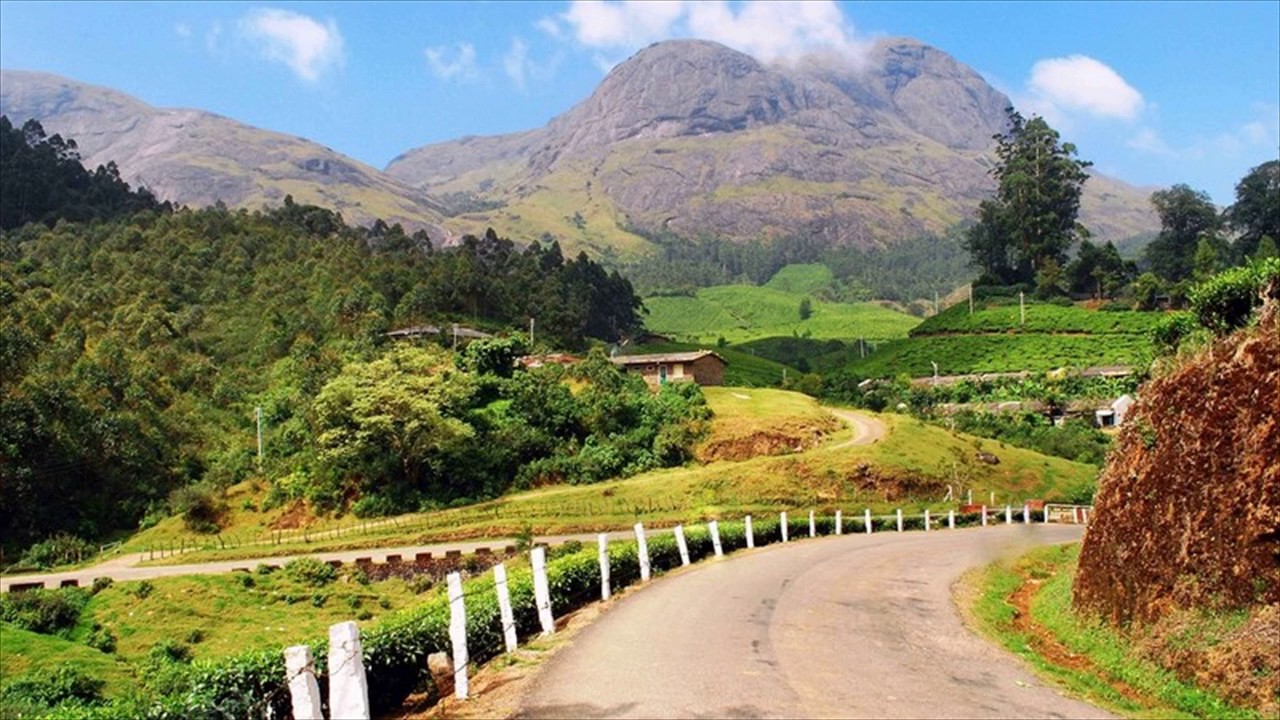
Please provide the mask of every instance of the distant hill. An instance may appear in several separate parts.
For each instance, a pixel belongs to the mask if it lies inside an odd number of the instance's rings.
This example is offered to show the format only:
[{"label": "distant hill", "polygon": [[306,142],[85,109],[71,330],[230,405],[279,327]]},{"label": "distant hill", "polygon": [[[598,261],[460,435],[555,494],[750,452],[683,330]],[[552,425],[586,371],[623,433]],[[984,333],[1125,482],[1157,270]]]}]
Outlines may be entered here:
[{"label": "distant hill", "polygon": [[423,228],[438,245],[457,237],[447,229],[442,206],[419,190],[413,189],[368,166],[308,140],[260,129],[200,110],[155,108],[123,93],[43,73],[0,70],[0,111],[17,127],[33,117],[50,133],[75,138],[85,165],[91,168],[114,160],[124,180],[135,187],[145,186],[161,199],[200,208],[220,201],[232,207],[280,206],[288,193],[298,202],[319,205],[340,212],[346,221],[363,226],[380,217],[389,223],[399,222],[411,230]]},{"label": "distant hill", "polygon": [[[612,70],[590,97],[541,128],[508,135],[464,138],[408,151],[388,164],[388,174],[428,192],[457,199],[470,208],[456,220],[475,229],[490,224],[533,237],[548,233],[570,246],[620,250],[644,250],[647,238],[664,231],[691,239],[712,234],[739,240],[807,234],[829,243],[876,247],[928,232],[938,233],[970,215],[995,186],[988,174],[993,162],[993,135],[1003,130],[1008,98],[944,52],[910,39],[880,40],[863,66],[813,58],[793,66],[766,65],[712,41],[678,40],[652,44]],[[1158,227],[1145,191],[1095,173],[1086,186],[1082,220],[1098,239],[1119,240]]]}]

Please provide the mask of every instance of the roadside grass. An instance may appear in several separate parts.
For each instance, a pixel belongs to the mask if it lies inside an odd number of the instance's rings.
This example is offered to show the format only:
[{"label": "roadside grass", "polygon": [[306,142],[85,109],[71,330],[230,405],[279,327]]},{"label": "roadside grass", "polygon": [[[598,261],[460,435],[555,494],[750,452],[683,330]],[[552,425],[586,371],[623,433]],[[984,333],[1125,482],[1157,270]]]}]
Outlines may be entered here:
[{"label": "roadside grass", "polygon": [[[1211,692],[1179,680],[1174,673],[1141,656],[1122,632],[1073,611],[1071,593],[1079,552],[1078,543],[1037,549],[1015,560],[996,563],[973,574],[966,580],[978,590],[971,611],[978,627],[1009,650],[1026,660],[1039,674],[1105,708],[1126,716],[1158,718],[1177,717],[1261,717],[1257,712],[1232,706]],[[1072,668],[1048,658],[1043,643],[1017,624],[1018,612],[1009,600],[1028,582],[1036,585],[1029,604],[1030,619],[1047,638],[1084,661],[1072,661]]]},{"label": "roadside grass", "polygon": [[6,622],[0,622],[0,683],[6,686],[14,680],[27,675],[45,675],[64,665],[74,666],[86,674],[105,682],[104,693],[109,695],[123,692],[134,684],[134,672],[130,666],[113,655],[107,654],[76,641],[56,636],[36,633],[15,626]]}]

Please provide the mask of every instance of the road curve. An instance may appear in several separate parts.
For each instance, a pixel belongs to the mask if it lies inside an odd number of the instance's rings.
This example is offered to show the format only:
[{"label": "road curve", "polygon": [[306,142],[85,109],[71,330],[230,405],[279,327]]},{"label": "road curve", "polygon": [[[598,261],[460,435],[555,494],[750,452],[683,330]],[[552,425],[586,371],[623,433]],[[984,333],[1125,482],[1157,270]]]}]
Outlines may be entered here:
[{"label": "road curve", "polygon": [[1039,545],[1080,539],[1081,529],[1071,526],[1015,525],[924,533],[857,535],[776,545],[711,562],[658,582],[624,599],[555,655],[531,682],[516,716],[526,718],[561,717],[897,717],[1017,717],[1103,717],[1106,712],[1044,686],[1014,657],[965,629],[951,600],[951,585],[967,569]]},{"label": "road curve", "polygon": [[848,410],[827,408],[829,412],[852,427],[854,431],[853,437],[834,446],[838,448],[859,445],[870,445],[883,438],[888,432],[887,426],[881,421],[868,415]]}]

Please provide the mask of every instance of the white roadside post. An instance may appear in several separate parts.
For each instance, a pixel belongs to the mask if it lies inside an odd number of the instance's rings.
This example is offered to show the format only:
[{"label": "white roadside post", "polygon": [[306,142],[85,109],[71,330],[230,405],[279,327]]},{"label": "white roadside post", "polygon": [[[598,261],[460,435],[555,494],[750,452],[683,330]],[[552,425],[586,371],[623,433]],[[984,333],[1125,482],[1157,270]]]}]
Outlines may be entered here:
[{"label": "white roadside post", "polygon": [[1082,510],[1083,519],[1083,523],[1087,525],[1089,520],[1089,508],[1085,506]]},{"label": "white roadside post", "polygon": [[948,510],[948,529],[955,529],[955,510]]},{"label": "white roadside post", "polygon": [[872,521],[871,514],[869,508],[864,509],[864,523],[865,533],[869,535],[872,534]]},{"label": "white roadside post", "polygon": [[896,510],[896,516],[897,532],[903,532],[903,516],[902,511],[900,508]]},{"label": "white roadside post", "polygon": [[367,680],[362,660],[362,649],[359,636],[359,630],[355,622],[349,621],[332,625],[329,630],[329,646],[328,657],[330,713],[332,717],[349,718],[356,720],[370,720]]},{"label": "white roadside post", "polygon": [[835,535],[842,535],[842,510],[837,510],[835,514]]},{"label": "white roadside post", "polygon": [[546,569],[546,548],[541,545],[532,549],[531,554],[531,561],[534,578],[535,602],[537,609],[541,628],[544,635],[554,634],[554,619],[552,613],[548,579]]},{"label": "white roadside post", "polygon": [[640,574],[642,582],[649,580],[651,575],[650,562],[644,530],[641,523],[637,523],[634,527],[637,543],[638,557]]},{"label": "white roadside post", "polygon": [[687,566],[691,563],[686,539],[682,525],[678,525],[674,527],[673,532],[677,541],[678,550],[682,566]]},{"label": "white roadside post", "polygon": [[986,505],[981,505],[981,523],[982,527],[986,527],[988,523],[987,520],[987,509]]},{"label": "white roadside post", "polygon": [[723,557],[723,550],[720,537],[718,525],[718,521],[713,520],[708,523],[709,531],[713,545],[714,553],[716,557]]},{"label": "white roadside post", "polygon": [[447,587],[450,606],[450,623],[449,627],[454,673],[455,698],[462,700],[467,699],[469,692],[468,672],[467,667],[469,660],[466,642],[466,621],[465,604],[460,574],[455,572],[447,574]]},{"label": "white roadside post", "polygon": [[1023,513],[1024,511],[1023,521],[1024,519],[1024,524],[1031,524],[1031,517],[1030,513],[1029,504],[1024,504]]},{"label": "white roadside post", "polygon": [[1048,524],[1049,520],[1049,507],[1047,502],[1043,507],[1043,522]]},{"label": "white roadside post", "polygon": [[1011,506],[1007,504],[1005,510],[1005,518],[1006,524],[1012,524],[1012,517]]},{"label": "white roadside post", "polygon": [[815,515],[813,509],[809,513],[809,537],[812,538],[816,537]]},{"label": "white roadside post", "polygon": [[924,509],[924,529],[927,533],[930,529],[930,513],[928,509]]},{"label": "white roadside post", "polygon": [[294,646],[285,649],[284,653],[293,717],[297,720],[324,720],[321,708],[321,698],[319,688],[313,670],[309,646]]},{"label": "white roadside post", "polygon": [[748,514],[745,518],[745,526],[746,544],[748,549],[751,549],[755,547],[752,522],[752,517]]},{"label": "white roadside post", "polygon": [[506,572],[504,564],[500,563],[494,566],[495,587],[498,599],[506,653],[512,653],[517,649],[518,643],[515,624]]},{"label": "white roadside post", "polygon": [[783,510],[780,514],[780,523],[781,541],[784,543],[788,542],[788,528],[787,513]]},{"label": "white roadside post", "polygon": [[601,595],[602,601],[610,599],[611,595],[610,578],[610,564],[608,550],[608,537],[606,533],[600,533],[598,536],[599,560],[601,577]]}]

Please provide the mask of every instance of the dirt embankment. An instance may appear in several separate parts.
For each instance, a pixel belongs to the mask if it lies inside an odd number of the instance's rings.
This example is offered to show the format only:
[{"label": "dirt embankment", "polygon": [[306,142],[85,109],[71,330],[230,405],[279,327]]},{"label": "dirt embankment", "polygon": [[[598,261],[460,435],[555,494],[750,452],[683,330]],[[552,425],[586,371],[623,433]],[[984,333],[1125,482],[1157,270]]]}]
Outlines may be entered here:
[{"label": "dirt embankment", "polygon": [[[1280,321],[1275,301],[1264,307],[1259,325],[1226,338],[1147,384],[1128,419],[1099,482],[1094,522],[1084,540],[1073,596],[1077,607],[1130,627],[1149,655],[1180,673],[1215,687],[1232,700],[1255,707],[1277,708],[1280,697],[1280,654],[1259,650],[1262,639],[1280,637],[1280,504]],[[1236,630],[1214,638],[1198,651],[1178,639],[1207,616],[1234,613],[1242,619]]]}]

